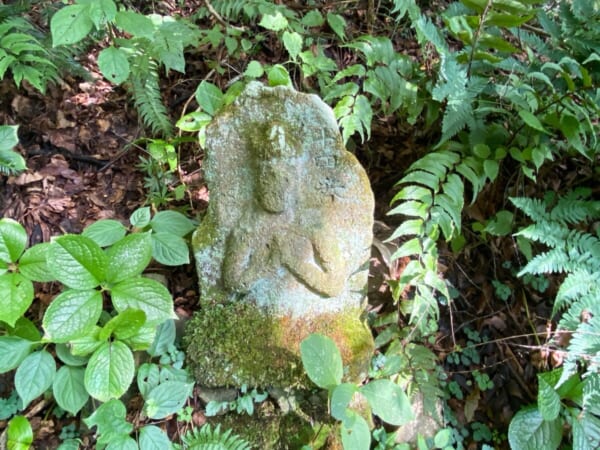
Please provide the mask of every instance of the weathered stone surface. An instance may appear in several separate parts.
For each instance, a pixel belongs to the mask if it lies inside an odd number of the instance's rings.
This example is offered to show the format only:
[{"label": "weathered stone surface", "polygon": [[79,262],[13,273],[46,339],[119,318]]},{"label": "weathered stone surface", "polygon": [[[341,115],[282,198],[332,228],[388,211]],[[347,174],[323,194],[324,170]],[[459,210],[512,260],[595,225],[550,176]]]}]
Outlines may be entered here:
[{"label": "weathered stone surface", "polygon": [[371,334],[360,318],[364,304],[369,254],[372,239],[373,199],[366,174],[354,156],[345,150],[332,111],[316,96],[299,93],[287,87],[269,88],[252,82],[234,103],[220,112],[208,129],[204,171],[210,192],[209,211],[194,235],[193,246],[200,281],[202,306],[187,328],[188,357],[200,383],[211,386],[238,386],[242,384],[290,386],[302,378],[298,353],[299,342],[311,332],[321,332],[335,339],[355,378],[364,370],[372,347]]}]

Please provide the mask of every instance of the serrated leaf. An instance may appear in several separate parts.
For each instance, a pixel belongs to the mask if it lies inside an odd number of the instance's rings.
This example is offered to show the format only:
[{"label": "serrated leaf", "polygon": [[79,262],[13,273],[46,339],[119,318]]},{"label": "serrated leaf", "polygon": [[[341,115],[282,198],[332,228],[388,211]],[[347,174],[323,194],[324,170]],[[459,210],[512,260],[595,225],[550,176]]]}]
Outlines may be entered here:
[{"label": "serrated leaf", "polygon": [[0,261],[8,263],[17,261],[27,246],[27,233],[21,224],[9,218],[0,219]]},{"label": "serrated leaf", "polygon": [[113,0],[95,0],[89,3],[89,15],[95,25],[98,30],[104,25],[114,20],[117,12],[117,7]]},{"label": "serrated leaf", "polygon": [[146,395],[145,400],[144,411],[147,416],[152,419],[162,419],[180,410],[183,406],[192,392],[194,383],[185,383],[178,381],[167,381],[159,384]]},{"label": "serrated leaf", "polygon": [[306,372],[309,378],[318,386],[325,389],[329,389],[341,383],[343,372],[343,367],[341,355],[333,340],[326,336],[319,334],[311,334],[301,342],[300,347],[301,358]]},{"label": "serrated leaf", "polygon": [[127,230],[125,226],[119,221],[111,219],[104,219],[97,221],[85,228],[81,234],[91,239],[101,247],[106,247],[111,245],[123,238],[126,234]]},{"label": "serrated leaf", "polygon": [[3,321],[12,326],[19,320],[28,309],[32,302],[34,297],[34,290],[32,282],[19,273],[6,273],[0,276],[0,321]]},{"label": "serrated leaf", "polygon": [[267,73],[268,83],[270,87],[279,86],[292,86],[290,75],[282,64],[277,64],[267,69]]},{"label": "serrated leaf", "polygon": [[318,27],[324,24],[325,20],[319,10],[311,9],[301,20],[302,24],[308,27]]},{"label": "serrated leaf", "polygon": [[333,13],[328,13],[326,17],[327,18],[327,22],[331,28],[340,39],[343,40],[345,39],[345,35],[346,21],[341,15]]},{"label": "serrated leaf", "polygon": [[166,232],[152,233],[152,257],[162,264],[172,266],[187,264],[190,262],[189,255],[189,250],[187,242],[182,238],[171,233]]},{"label": "serrated leaf", "polygon": [[195,97],[198,103],[207,114],[214,116],[216,113],[224,104],[223,94],[217,86],[205,80],[203,80],[199,85],[195,93]]},{"label": "serrated leaf", "polygon": [[543,419],[547,421],[555,420],[558,417],[561,407],[560,397],[554,388],[546,379],[542,374],[538,374],[538,409]]},{"label": "serrated leaf", "polygon": [[98,56],[98,66],[104,77],[108,80],[117,85],[121,84],[129,78],[130,72],[130,67],[127,55],[124,50],[112,46],[102,50]]},{"label": "serrated leaf", "polygon": [[20,259],[19,262],[19,272],[24,276],[30,280],[38,282],[49,282],[55,280],[47,264],[47,252],[50,245],[49,243],[39,243],[27,249]]},{"label": "serrated leaf", "polygon": [[169,211],[159,211],[154,217],[151,222],[152,229],[156,232],[167,232],[182,237],[184,237],[196,228],[195,223],[182,214],[176,211],[167,210]]},{"label": "serrated leaf", "polygon": [[146,317],[143,311],[132,309],[127,309],[108,321],[101,330],[98,336],[98,339],[103,341],[109,339],[113,333],[115,337],[121,340],[126,340],[136,335],[145,323]]},{"label": "serrated leaf", "polygon": [[302,50],[303,40],[302,36],[298,32],[293,32],[285,31],[282,36],[282,40],[284,45],[289,54],[291,59],[295,61]]},{"label": "serrated leaf", "polygon": [[141,229],[145,227],[150,224],[151,218],[151,212],[150,207],[143,207],[135,210],[131,215],[129,220],[131,225],[136,228]]},{"label": "serrated leaf", "polygon": [[87,335],[81,338],[75,339],[69,342],[70,349],[72,354],[76,356],[86,356],[91,354],[101,346],[103,342],[98,340],[98,336],[100,331],[100,327],[94,326],[91,332]]},{"label": "serrated leaf", "polygon": [[52,43],[53,47],[61,45],[70,45],[78,42],[88,35],[94,25],[92,20],[89,16],[89,5],[75,4],[64,7],[55,13],[51,20],[51,27]]},{"label": "serrated leaf", "polygon": [[341,433],[343,448],[350,450],[370,450],[371,436],[368,424],[363,417],[354,412],[353,412],[352,417],[343,422],[341,426]]},{"label": "serrated leaf", "polygon": [[[14,125],[0,125],[0,153],[3,152],[10,151],[19,143],[18,134],[18,126]],[[9,220],[8,218],[0,219],[0,223],[5,220]]]},{"label": "serrated leaf", "polygon": [[151,19],[141,14],[128,10],[120,11],[115,15],[115,23],[120,29],[134,36],[146,38],[152,40],[154,35],[155,27]]},{"label": "serrated leaf", "polygon": [[53,382],[56,371],[56,365],[53,357],[45,349],[28,355],[19,366],[15,374],[14,382],[16,390],[22,400],[24,409],[34,399],[42,394],[49,389]]},{"label": "serrated leaf", "polygon": [[157,427],[152,425],[146,425],[139,430],[139,444],[140,450],[169,450],[173,448],[173,446],[167,434]]},{"label": "serrated leaf", "polygon": [[400,426],[414,419],[414,415],[408,398],[404,391],[396,384],[388,379],[378,379],[370,382],[360,388],[360,393],[366,397],[374,413],[384,421],[392,425]]},{"label": "serrated leaf", "polygon": [[269,30],[274,31],[280,31],[284,29],[288,26],[288,21],[278,10],[275,14],[265,14],[260,20],[259,25]]},{"label": "serrated leaf", "polygon": [[254,78],[255,79],[261,77],[264,73],[264,69],[262,65],[259,61],[253,60],[251,61],[250,61],[245,71],[244,70],[244,75],[250,78]]},{"label": "serrated leaf", "polygon": [[31,352],[35,344],[29,340],[14,336],[0,336],[0,373],[5,373],[18,367],[21,363]]},{"label": "serrated leaf", "polygon": [[120,312],[129,309],[138,309],[144,311],[148,325],[154,324],[156,325],[168,319],[175,319],[176,316],[173,311],[173,303],[172,298],[167,288],[157,281],[142,277],[129,279],[115,285],[111,291],[111,295],[114,307]]},{"label": "serrated leaf", "polygon": [[537,408],[526,408],[521,410],[512,418],[509,428],[508,437],[510,445],[513,450],[539,450],[543,448],[545,450],[552,450],[557,449],[562,438],[562,426],[560,420],[545,421]]},{"label": "serrated leaf", "polygon": [[84,383],[85,368],[81,367],[73,367],[66,365],[60,368],[57,373],[52,386],[54,398],[60,407],[74,415],[80,411],[89,399],[89,395],[86,390]]},{"label": "serrated leaf", "polygon": [[58,344],[55,346],[56,356],[65,364],[75,367],[84,365],[88,363],[89,358],[87,357],[75,355],[72,353],[70,347],[66,344]]},{"label": "serrated leaf", "polygon": [[29,450],[33,441],[33,432],[30,424],[26,417],[18,415],[9,420],[6,432],[7,440],[6,445],[8,450]]},{"label": "serrated leaf", "polygon": [[96,435],[101,436],[100,441],[109,442],[119,437],[128,437],[134,426],[125,420],[127,412],[125,406],[120,400],[112,399],[98,407],[91,416],[83,420],[86,425],[90,428],[97,427]]},{"label": "serrated leaf", "polygon": [[92,354],[85,371],[84,381],[87,392],[93,397],[102,402],[121,397],[128,389],[133,379],[135,368],[133,354],[127,345],[119,341],[105,342]]},{"label": "serrated leaf", "polygon": [[331,416],[338,420],[343,421],[349,418],[348,413],[348,407],[353,398],[354,394],[358,391],[358,387],[352,383],[343,383],[336,386],[333,390],[331,394],[330,404]]},{"label": "serrated leaf", "polygon": [[158,325],[156,335],[152,344],[147,351],[151,356],[156,357],[167,353],[170,347],[175,344],[176,334],[175,320],[168,320]]},{"label": "serrated leaf", "polygon": [[97,323],[100,317],[102,310],[102,294],[96,290],[75,290],[71,289],[63,292],[54,299],[45,312],[42,323],[47,338],[54,342],[63,343],[88,335]]},{"label": "serrated leaf", "polygon": [[143,363],[139,368],[137,374],[137,385],[141,395],[144,399],[149,394],[151,390],[155,388],[160,382],[160,370],[158,365],[151,363]]},{"label": "serrated leaf", "polygon": [[67,286],[76,289],[89,289],[97,287],[104,279],[105,275],[106,261],[106,257],[100,246],[91,239],[87,237],[79,235],[65,235],[57,238],[52,242],[47,252],[47,262],[50,269],[54,276],[60,281]]},{"label": "serrated leaf", "polygon": [[140,275],[150,262],[152,258],[152,239],[150,233],[134,233],[120,240],[107,250],[106,254],[107,258],[106,263],[106,273],[105,278],[110,284],[115,284],[127,279]]}]

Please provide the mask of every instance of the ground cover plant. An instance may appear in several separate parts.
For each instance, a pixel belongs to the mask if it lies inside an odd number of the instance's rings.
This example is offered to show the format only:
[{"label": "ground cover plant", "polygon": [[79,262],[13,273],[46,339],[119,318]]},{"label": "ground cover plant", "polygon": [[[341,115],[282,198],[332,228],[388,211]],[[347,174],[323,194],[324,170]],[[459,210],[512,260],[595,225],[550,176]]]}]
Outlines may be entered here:
[{"label": "ground cover plant", "polygon": [[[376,234],[369,317],[377,347],[368,379],[362,387],[319,376],[308,359],[304,367],[315,383],[329,392],[332,418],[340,421],[344,448],[401,448],[390,425],[406,421],[409,410],[394,418],[376,393],[382,387],[403,401],[422,394],[426,413],[442,423],[438,435],[416,437],[417,448],[560,448],[596,448],[600,441],[598,401],[598,199],[600,11],[593,0],[565,2],[473,0],[435,3],[405,1],[276,3],[271,1],[147,2],[78,0],[74,2],[26,1],[0,6],[0,90],[12,102],[0,105],[0,236],[0,351],[7,378],[0,379],[0,419],[12,449],[50,442],[63,448],[150,447],[153,441],[193,448],[218,443],[229,448],[247,448],[252,445],[224,428],[202,427],[206,410],[193,395],[175,340],[172,314],[190,315],[198,294],[184,238],[195,226],[174,207],[196,219],[208,199],[200,175],[204,129],[219,108],[233,101],[248,80],[258,80],[318,94],[332,106],[346,142],[366,166],[378,200],[376,218],[383,232]],[[175,288],[175,299],[158,281],[140,277],[152,259],[173,268],[163,272]],[[368,399],[375,416],[363,418],[347,405],[359,392]],[[151,308],[139,298],[143,289],[155,291],[164,307]],[[261,408],[246,392],[234,409]],[[325,357],[337,368],[334,348],[320,341]],[[149,362],[137,363],[133,352],[147,347]],[[195,411],[183,421],[186,401]],[[179,393],[166,405],[165,390]],[[122,366],[102,364],[114,356]],[[147,129],[141,140],[138,122]]]}]

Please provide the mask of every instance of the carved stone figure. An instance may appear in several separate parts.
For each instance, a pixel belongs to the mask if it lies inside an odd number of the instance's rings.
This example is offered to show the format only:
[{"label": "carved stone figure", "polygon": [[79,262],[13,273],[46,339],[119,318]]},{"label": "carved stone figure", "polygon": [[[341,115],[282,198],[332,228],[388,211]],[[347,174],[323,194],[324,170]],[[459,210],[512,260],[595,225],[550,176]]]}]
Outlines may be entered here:
[{"label": "carved stone figure", "polygon": [[287,87],[267,87],[252,82],[234,103],[220,112],[208,129],[204,171],[210,193],[209,210],[194,236],[194,250],[201,290],[201,308],[188,326],[186,339],[190,363],[200,383],[210,386],[238,386],[242,384],[285,387],[298,383],[302,378],[298,343],[313,331],[331,336],[336,341],[355,378],[365,371],[372,344],[371,334],[361,319],[364,304],[372,231],[373,199],[366,174],[354,156],[345,150],[332,111],[316,96],[299,93]]}]

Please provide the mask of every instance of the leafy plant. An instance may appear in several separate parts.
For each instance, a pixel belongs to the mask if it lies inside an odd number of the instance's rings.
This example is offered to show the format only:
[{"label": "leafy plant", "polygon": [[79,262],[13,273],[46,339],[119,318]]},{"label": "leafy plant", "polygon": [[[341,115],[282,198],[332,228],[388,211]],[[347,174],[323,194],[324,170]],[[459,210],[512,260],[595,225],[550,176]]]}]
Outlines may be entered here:
[{"label": "leafy plant", "polygon": [[371,381],[361,386],[351,383],[342,383],[343,371],[343,365],[341,355],[334,342],[328,337],[318,334],[312,334],[300,343],[301,358],[306,372],[311,381],[320,387],[328,391],[330,412],[333,417],[341,422],[341,436],[344,449],[349,450],[370,449],[371,435],[364,411],[357,410],[352,406],[357,395],[362,396],[368,403],[373,413],[385,422],[394,425],[401,425],[413,419],[413,413],[408,398],[400,386],[388,379],[380,379]]},{"label": "leafy plant", "polygon": [[186,432],[181,439],[182,445],[175,445],[175,449],[188,450],[210,450],[214,449],[231,450],[250,450],[250,444],[240,437],[232,433],[233,430],[221,431],[220,424],[213,428],[210,424],[206,424],[199,428],[195,428]]},{"label": "leafy plant", "polygon": [[254,412],[254,404],[263,402],[267,397],[269,393],[259,393],[257,389],[255,388],[248,392],[248,386],[244,383],[240,389],[241,393],[235,400],[221,402],[213,400],[206,405],[205,412],[205,416],[214,416],[224,411],[234,411],[240,414],[245,413],[251,416]]},{"label": "leafy plant", "polygon": [[16,174],[26,169],[26,163],[23,157],[13,149],[19,143],[17,132],[19,126],[0,125],[0,174],[10,175],[11,174]]}]

